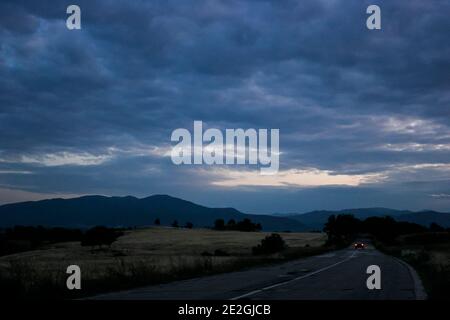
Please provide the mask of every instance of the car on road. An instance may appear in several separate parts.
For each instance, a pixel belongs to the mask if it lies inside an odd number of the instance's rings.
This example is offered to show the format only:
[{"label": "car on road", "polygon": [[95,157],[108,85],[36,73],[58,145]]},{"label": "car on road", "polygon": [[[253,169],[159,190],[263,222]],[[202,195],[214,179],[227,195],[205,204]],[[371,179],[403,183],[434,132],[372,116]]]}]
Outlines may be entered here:
[{"label": "car on road", "polygon": [[358,242],[354,243],[354,249],[365,249],[365,244],[361,242]]}]

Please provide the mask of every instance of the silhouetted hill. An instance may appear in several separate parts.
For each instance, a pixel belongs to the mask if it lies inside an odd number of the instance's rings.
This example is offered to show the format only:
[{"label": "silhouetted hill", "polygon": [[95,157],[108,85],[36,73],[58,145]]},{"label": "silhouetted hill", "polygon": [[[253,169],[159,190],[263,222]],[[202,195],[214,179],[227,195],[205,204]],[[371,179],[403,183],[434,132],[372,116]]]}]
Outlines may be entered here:
[{"label": "silhouetted hill", "polygon": [[6,227],[16,225],[31,225],[58,226],[84,228],[97,225],[114,226],[139,226],[152,225],[155,219],[159,218],[162,225],[169,225],[176,219],[181,227],[187,222],[192,222],[196,227],[213,226],[215,220],[219,218],[227,220],[231,219],[240,220],[248,218],[255,222],[261,223],[263,230],[276,231],[302,231],[306,228],[299,222],[293,219],[282,217],[275,217],[264,215],[248,215],[232,208],[210,208],[195,204],[191,202],[166,195],[155,195],[140,199],[132,196],[120,197],[90,196],[68,199],[55,199],[9,204],[0,206],[0,227]]},{"label": "silhouetted hill", "polygon": [[329,215],[352,214],[357,218],[363,220],[372,216],[390,216],[396,220],[417,223],[428,227],[433,222],[437,223],[444,227],[450,227],[450,213],[443,213],[432,211],[426,211],[416,212],[405,210],[399,210],[384,208],[360,208],[358,209],[348,209],[333,211],[321,210],[323,211],[314,211],[302,214],[295,214],[284,216],[299,221],[311,229],[316,229],[321,230],[328,219]]},{"label": "silhouetted hill", "polygon": [[395,220],[401,221],[405,221],[420,224],[425,226],[429,226],[433,222],[434,222],[444,227],[450,227],[450,213],[445,213],[433,211],[422,211],[418,212],[413,212],[398,216]]}]

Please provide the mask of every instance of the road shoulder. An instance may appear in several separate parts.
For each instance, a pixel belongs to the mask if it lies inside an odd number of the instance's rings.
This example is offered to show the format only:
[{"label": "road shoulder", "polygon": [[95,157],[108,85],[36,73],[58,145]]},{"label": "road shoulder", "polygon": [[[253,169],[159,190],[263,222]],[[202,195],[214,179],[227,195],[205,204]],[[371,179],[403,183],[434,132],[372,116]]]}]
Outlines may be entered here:
[{"label": "road shoulder", "polygon": [[409,271],[414,283],[414,290],[416,298],[416,300],[427,300],[428,297],[423,285],[422,281],[415,269],[406,262],[396,257],[392,257],[395,259],[400,263],[406,267]]}]

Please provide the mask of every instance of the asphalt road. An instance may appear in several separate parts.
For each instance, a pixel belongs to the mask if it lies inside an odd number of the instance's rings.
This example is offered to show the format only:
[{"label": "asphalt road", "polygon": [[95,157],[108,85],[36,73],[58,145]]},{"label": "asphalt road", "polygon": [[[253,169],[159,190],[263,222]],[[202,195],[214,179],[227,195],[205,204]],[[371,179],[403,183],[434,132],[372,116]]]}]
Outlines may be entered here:
[{"label": "asphalt road", "polygon": [[[369,244],[365,250],[357,250],[350,248],[320,255],[292,261],[274,266],[261,267],[248,270],[198,278],[101,295],[93,298],[100,299],[166,300],[226,299],[237,300],[241,299],[262,300],[266,299],[273,300],[345,300],[349,299],[366,300],[410,300],[426,298],[420,280],[414,270],[403,262],[393,257],[385,255]],[[368,276],[366,270],[369,265],[378,265],[381,270],[381,290],[368,290],[366,283]]]}]

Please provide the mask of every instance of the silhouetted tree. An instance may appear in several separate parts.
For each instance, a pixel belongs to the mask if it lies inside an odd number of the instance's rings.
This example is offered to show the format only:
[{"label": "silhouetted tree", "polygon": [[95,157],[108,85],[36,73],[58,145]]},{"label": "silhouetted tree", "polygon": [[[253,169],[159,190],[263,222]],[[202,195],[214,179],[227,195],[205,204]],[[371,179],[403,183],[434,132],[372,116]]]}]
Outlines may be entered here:
[{"label": "silhouetted tree", "polygon": [[346,245],[357,233],[361,231],[361,221],[352,215],[346,214],[336,216],[332,215],[328,218],[328,222],[324,225],[324,230],[327,234],[328,238],[328,244]]},{"label": "silhouetted tree", "polygon": [[51,228],[47,228],[40,226],[16,226],[12,228],[8,228],[3,231],[0,230],[0,256],[3,255],[24,251],[32,250],[45,243],[52,243],[72,241],[80,241],[82,237],[82,231],[78,229],[68,229],[59,227]]},{"label": "silhouetted tree", "polygon": [[228,227],[226,228],[232,230],[234,229],[236,225],[236,221],[234,219],[230,219],[228,222],[226,227]]},{"label": "silhouetted tree", "polygon": [[253,231],[257,231],[261,230],[261,225],[259,224],[254,224],[250,219],[246,218],[245,219],[236,223],[235,229],[239,231],[246,231],[248,232]]},{"label": "silhouetted tree", "polygon": [[178,221],[176,220],[174,220],[172,224],[172,227],[177,228],[179,227]]},{"label": "silhouetted tree", "polygon": [[216,219],[214,225],[214,229],[217,230],[225,230],[225,223],[223,219]]},{"label": "silhouetted tree", "polygon": [[189,222],[187,222],[185,226],[185,228],[190,229],[194,228],[193,227],[193,223]]},{"label": "silhouetted tree", "polygon": [[366,219],[363,223],[363,228],[364,232],[370,233],[374,236],[379,240],[387,244],[392,244],[398,236],[402,235],[426,232],[427,228],[417,224],[408,222],[399,222],[395,221],[392,217],[387,216],[385,217],[370,217]]},{"label": "silhouetted tree", "polygon": [[431,232],[443,232],[446,230],[443,227],[438,224],[433,222],[434,223],[431,223],[429,228]]},{"label": "silhouetted tree", "polygon": [[159,226],[161,223],[159,218],[156,218],[154,221],[154,225],[155,225]]},{"label": "silhouetted tree", "polygon": [[270,254],[278,252],[283,250],[286,248],[286,244],[282,238],[279,234],[272,233],[270,236],[266,236],[265,238],[261,240],[261,244],[258,245],[252,248],[252,253],[255,255],[266,254]]},{"label": "silhouetted tree", "polygon": [[255,231],[259,231],[263,228],[262,227],[260,223],[253,223],[250,219],[246,218],[244,220],[237,222],[233,219],[230,219],[226,225],[223,219],[218,219],[215,221],[214,228],[216,230],[227,230],[244,231],[248,232]]}]

